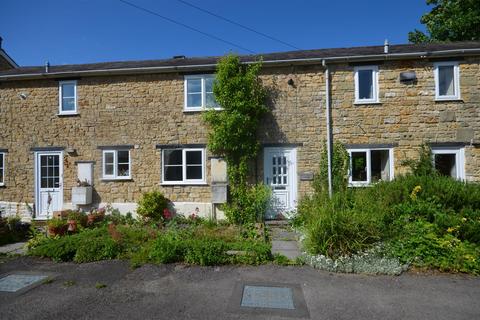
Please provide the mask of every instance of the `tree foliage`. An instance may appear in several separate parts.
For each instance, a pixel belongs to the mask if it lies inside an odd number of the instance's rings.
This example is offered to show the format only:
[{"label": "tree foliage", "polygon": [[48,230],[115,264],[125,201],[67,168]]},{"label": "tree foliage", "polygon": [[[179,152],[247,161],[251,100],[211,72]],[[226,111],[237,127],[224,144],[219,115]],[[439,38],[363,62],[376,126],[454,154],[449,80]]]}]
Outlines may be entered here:
[{"label": "tree foliage", "polygon": [[480,40],[480,0],[426,0],[427,4],[434,6],[431,12],[424,14],[419,21],[426,26],[427,34],[417,29],[409,33],[408,38],[411,43],[439,42],[452,41],[459,41]]},{"label": "tree foliage", "polygon": [[[226,161],[230,188],[230,209],[225,212],[236,212],[240,214],[249,210],[245,207],[248,203],[257,203],[251,199],[244,201],[254,191],[248,182],[249,164],[256,159],[260,146],[257,136],[257,130],[262,118],[269,110],[265,104],[267,93],[258,76],[261,68],[261,62],[250,64],[242,64],[238,56],[234,55],[228,55],[220,60],[217,67],[216,77],[213,89],[216,102],[221,106],[222,110],[210,110],[205,113],[204,118],[210,129],[208,137],[208,148],[216,155],[223,157]],[[246,219],[231,219],[241,224]]]}]

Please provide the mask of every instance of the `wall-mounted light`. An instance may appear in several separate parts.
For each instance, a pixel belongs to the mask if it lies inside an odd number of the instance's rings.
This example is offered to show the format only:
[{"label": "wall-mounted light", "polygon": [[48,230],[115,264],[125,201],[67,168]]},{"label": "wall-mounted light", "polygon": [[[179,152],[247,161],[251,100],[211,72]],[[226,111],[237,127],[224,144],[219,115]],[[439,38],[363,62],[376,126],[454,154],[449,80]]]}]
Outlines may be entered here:
[{"label": "wall-mounted light", "polygon": [[18,95],[22,100],[26,100],[28,96],[28,94],[26,93],[19,93]]},{"label": "wall-mounted light", "polygon": [[289,84],[287,85],[293,86],[294,84],[294,80],[290,78],[287,83]]},{"label": "wall-mounted light", "polygon": [[72,147],[67,147],[65,150],[66,153],[70,155],[75,155],[76,153],[76,149]]}]

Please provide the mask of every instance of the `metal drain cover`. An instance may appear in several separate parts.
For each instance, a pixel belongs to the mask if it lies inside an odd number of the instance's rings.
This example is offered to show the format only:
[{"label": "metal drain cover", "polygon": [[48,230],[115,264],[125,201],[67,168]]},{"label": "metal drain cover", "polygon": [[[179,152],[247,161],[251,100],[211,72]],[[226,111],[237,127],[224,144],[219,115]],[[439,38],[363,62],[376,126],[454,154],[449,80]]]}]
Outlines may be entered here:
[{"label": "metal drain cover", "polygon": [[257,286],[245,285],[241,302],[241,307],[273,308],[278,309],[288,309],[292,310],[296,308],[294,308],[293,296],[293,292],[291,288],[285,287],[277,287]]},{"label": "metal drain cover", "polygon": [[43,275],[38,275],[16,274],[11,274],[0,279],[0,291],[7,292],[17,292],[17,291],[27,287],[47,278],[49,276]]},{"label": "metal drain cover", "polygon": [[309,312],[304,297],[301,285],[297,284],[266,282],[247,282],[239,281],[235,283],[230,301],[227,308],[229,312],[240,314],[261,315],[266,315],[270,316],[274,315],[293,318],[309,318]]}]

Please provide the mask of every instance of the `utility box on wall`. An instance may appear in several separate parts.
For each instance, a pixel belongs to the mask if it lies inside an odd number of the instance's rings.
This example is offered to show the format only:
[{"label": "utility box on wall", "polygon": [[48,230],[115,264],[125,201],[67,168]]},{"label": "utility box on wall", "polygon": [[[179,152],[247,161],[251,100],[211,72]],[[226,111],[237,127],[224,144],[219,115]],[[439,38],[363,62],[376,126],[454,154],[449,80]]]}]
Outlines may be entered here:
[{"label": "utility box on wall", "polygon": [[77,205],[87,205],[92,203],[92,188],[93,187],[89,186],[84,187],[80,186],[81,187],[73,187],[72,190],[72,204]]},{"label": "utility box on wall", "polygon": [[226,163],[223,159],[219,158],[211,158],[211,167],[212,201],[213,204],[219,204],[227,202],[227,188],[228,184],[227,169]]}]

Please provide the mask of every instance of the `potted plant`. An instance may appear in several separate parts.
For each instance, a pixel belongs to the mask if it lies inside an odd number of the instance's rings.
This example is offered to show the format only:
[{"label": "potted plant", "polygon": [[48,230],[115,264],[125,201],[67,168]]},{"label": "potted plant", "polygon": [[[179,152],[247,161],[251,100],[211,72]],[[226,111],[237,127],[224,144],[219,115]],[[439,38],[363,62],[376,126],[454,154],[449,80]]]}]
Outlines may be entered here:
[{"label": "potted plant", "polygon": [[97,222],[103,221],[103,220],[105,217],[105,208],[101,208],[97,209],[92,209],[90,213],[87,216],[87,223],[88,225],[92,225]]},{"label": "potted plant", "polygon": [[78,228],[79,225],[83,227],[85,227],[87,223],[87,219],[86,215],[82,212],[78,211],[70,211],[68,215],[67,221],[68,227],[68,231],[74,233],[72,232],[77,232]]},{"label": "potted plant", "polygon": [[72,203],[76,205],[86,205],[91,204],[92,200],[92,187],[88,181],[83,181],[77,180],[77,186],[72,188]]},{"label": "potted plant", "polygon": [[49,235],[53,237],[53,236],[60,235],[60,236],[65,234],[68,228],[68,225],[65,220],[57,218],[53,218],[47,222],[48,230]]}]

